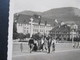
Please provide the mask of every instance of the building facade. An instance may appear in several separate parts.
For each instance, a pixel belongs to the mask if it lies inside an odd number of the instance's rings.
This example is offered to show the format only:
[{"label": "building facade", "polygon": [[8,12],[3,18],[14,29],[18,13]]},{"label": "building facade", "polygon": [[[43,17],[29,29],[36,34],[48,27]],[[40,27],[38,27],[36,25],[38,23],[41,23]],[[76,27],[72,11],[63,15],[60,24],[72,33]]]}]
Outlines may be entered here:
[{"label": "building facade", "polygon": [[70,36],[70,27],[66,26],[68,25],[64,25],[62,26],[58,26],[54,28],[50,31],[50,35],[51,34],[53,38],[60,40],[67,40]]},{"label": "building facade", "polygon": [[78,25],[74,24],[62,24],[64,25],[57,26],[53,28],[50,32],[50,33],[53,37],[53,38],[61,40],[66,40],[73,39],[73,38],[78,36],[78,30],[77,32],[78,28]]},{"label": "building facade", "polygon": [[[49,32],[52,28],[53,27],[49,24],[46,25],[46,27],[44,23],[41,23],[40,25],[37,23],[33,22],[33,27],[32,31],[33,29],[33,34],[35,34],[39,32],[39,33],[44,34],[44,33],[49,34]],[[27,34],[31,32],[31,27],[30,23],[26,24],[23,24],[17,23],[16,27],[17,25],[17,33],[20,33]]]},{"label": "building facade", "polygon": [[48,34],[49,34],[49,31],[52,30],[53,27],[45,21],[48,21],[44,19],[43,20],[42,16],[36,14],[28,15],[21,14],[17,13],[18,14],[14,14],[14,22],[16,23],[16,27],[17,33],[29,34],[27,33],[31,34],[30,35],[38,33],[45,34],[43,33]]},{"label": "building facade", "polygon": [[78,36],[79,34],[78,29],[78,25],[77,24],[73,24],[69,27],[71,27],[70,38],[73,38]]}]

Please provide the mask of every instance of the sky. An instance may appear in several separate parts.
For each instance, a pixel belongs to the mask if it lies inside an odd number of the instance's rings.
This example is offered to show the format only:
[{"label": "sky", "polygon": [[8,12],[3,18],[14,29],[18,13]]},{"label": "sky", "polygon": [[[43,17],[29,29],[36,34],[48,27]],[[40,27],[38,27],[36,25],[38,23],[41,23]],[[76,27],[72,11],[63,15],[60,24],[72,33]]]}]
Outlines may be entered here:
[{"label": "sky", "polygon": [[76,7],[80,9],[80,0],[11,0],[10,4],[11,3],[12,4],[14,12],[18,12],[26,10],[35,11],[41,12],[46,11],[50,9],[64,7]]}]

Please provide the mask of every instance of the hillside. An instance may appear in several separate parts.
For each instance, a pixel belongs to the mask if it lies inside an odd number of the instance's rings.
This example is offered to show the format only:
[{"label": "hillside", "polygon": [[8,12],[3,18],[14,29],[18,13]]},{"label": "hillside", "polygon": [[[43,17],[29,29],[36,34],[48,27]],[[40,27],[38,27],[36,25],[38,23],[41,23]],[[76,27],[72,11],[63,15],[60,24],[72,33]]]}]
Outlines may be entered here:
[{"label": "hillside", "polygon": [[[61,8],[57,8],[46,11],[42,12],[38,12],[30,11],[26,11],[20,12],[20,14],[27,15],[31,15],[31,16],[35,14],[37,14],[42,16],[42,21],[43,23],[46,19],[48,22],[49,23],[53,26],[55,22],[54,21],[56,18],[59,22],[64,21],[64,22],[67,21],[73,21],[79,25],[80,25],[79,22],[80,24],[80,9],[72,7],[65,7]],[[27,19],[26,18],[26,20],[27,20]]]},{"label": "hillside", "polygon": [[58,8],[49,10],[42,13],[42,16],[45,17],[53,19],[58,19],[58,21],[72,21],[79,22],[80,20],[80,10],[77,8],[69,7],[65,7],[63,8]]}]

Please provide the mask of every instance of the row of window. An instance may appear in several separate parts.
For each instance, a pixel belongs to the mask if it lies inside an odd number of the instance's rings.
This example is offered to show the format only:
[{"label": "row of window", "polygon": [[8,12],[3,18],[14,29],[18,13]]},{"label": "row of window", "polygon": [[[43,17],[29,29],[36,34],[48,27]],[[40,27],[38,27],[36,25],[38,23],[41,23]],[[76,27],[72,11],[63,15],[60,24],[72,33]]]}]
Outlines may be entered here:
[{"label": "row of window", "polygon": [[71,34],[68,32],[49,32],[54,34],[56,33],[57,34]]},{"label": "row of window", "polygon": [[23,30],[24,33],[29,33],[29,31],[27,30]]},{"label": "row of window", "polygon": [[[23,32],[29,33],[29,30],[23,29]],[[39,32],[39,30],[37,29],[33,29],[33,32]],[[45,30],[40,30],[40,32],[45,32]],[[49,30],[46,30],[46,32],[49,32]]]},{"label": "row of window", "polygon": [[27,26],[27,24],[16,24],[19,26]]},{"label": "row of window", "polygon": [[71,35],[61,35],[63,34],[59,35],[55,35],[55,34],[52,36],[63,37],[69,37]]},{"label": "row of window", "polygon": [[[34,28],[39,28],[39,26],[35,25]],[[45,28],[45,26],[40,26],[40,28]],[[50,29],[52,28],[50,27],[46,27]]]},{"label": "row of window", "polygon": [[[39,30],[37,29],[33,29],[33,32],[39,32]],[[46,31],[44,30],[40,30],[40,32],[44,32]],[[50,32],[48,30],[46,32]]]},{"label": "row of window", "polygon": [[[16,24],[19,26],[27,26],[27,24]],[[38,28],[39,26],[37,25],[32,25],[36,28]],[[41,28],[45,28],[45,26],[41,26],[40,27]],[[48,25],[47,27],[49,27]]]}]

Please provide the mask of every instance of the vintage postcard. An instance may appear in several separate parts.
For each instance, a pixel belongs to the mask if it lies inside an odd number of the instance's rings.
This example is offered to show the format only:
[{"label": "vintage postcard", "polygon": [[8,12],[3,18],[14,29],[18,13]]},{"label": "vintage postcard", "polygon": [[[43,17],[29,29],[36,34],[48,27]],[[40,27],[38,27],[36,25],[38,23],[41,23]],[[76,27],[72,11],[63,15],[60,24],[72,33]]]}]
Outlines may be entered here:
[{"label": "vintage postcard", "polygon": [[[17,60],[77,60],[75,59],[80,60],[80,1],[78,0],[10,0],[10,4],[9,21],[9,30],[8,51],[8,59]],[[10,56],[12,57],[9,57]]]}]

